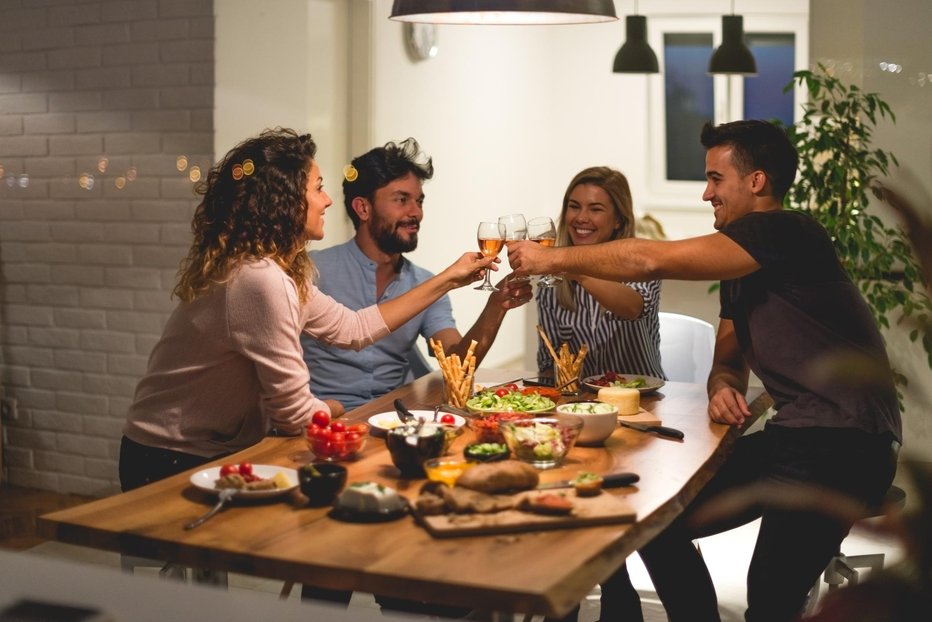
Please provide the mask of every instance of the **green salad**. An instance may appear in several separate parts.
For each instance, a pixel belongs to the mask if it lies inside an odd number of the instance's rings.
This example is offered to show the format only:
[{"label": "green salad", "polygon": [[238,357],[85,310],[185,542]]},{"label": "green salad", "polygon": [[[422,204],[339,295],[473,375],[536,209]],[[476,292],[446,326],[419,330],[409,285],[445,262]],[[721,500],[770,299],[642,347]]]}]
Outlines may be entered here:
[{"label": "green salad", "polygon": [[555,407],[554,401],[537,393],[524,394],[519,391],[510,391],[502,395],[500,391],[485,390],[476,394],[466,402],[467,407],[478,411],[519,412],[540,412],[550,410]]}]

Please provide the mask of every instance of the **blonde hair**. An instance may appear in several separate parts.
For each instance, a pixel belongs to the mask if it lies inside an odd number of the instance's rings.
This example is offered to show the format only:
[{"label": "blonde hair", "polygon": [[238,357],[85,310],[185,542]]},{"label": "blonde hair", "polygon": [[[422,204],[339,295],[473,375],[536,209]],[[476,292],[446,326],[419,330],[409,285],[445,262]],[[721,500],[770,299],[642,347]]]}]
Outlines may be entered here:
[{"label": "blonde hair", "polygon": [[[608,167],[600,166],[587,168],[579,172],[570,182],[564,195],[557,233],[556,246],[568,246],[573,245],[566,223],[566,216],[570,195],[577,186],[587,184],[596,186],[604,190],[610,199],[616,217],[621,225],[612,231],[611,240],[633,237],[635,229],[635,221],[633,211],[633,203],[629,185],[625,176],[619,171]],[[556,286],[556,299],[563,308],[574,312],[577,308],[573,288],[568,280],[563,279]]]},{"label": "blonde hair", "polygon": [[182,262],[173,295],[186,302],[193,300],[214,285],[227,281],[238,266],[246,260],[268,258],[281,267],[296,283],[300,301],[306,301],[309,283],[316,275],[315,268],[304,248],[304,231],[307,212],[306,189],[310,168],[316,153],[316,145],[309,134],[299,135],[292,129],[278,128],[264,131],[257,137],[249,139],[238,145],[213,167],[196,191],[204,197],[195,210],[192,222],[193,241],[187,256]]}]

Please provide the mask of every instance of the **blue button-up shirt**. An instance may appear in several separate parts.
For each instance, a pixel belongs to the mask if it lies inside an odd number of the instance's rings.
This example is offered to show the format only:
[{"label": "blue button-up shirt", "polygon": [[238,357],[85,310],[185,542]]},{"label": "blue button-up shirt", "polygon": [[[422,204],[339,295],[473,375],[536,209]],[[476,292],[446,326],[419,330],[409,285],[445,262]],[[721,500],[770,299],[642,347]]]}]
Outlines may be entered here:
[{"label": "blue button-up shirt", "polygon": [[[386,337],[357,352],[328,346],[306,336],[301,337],[305,361],[309,366],[311,391],[319,398],[339,400],[347,409],[355,408],[396,388],[404,382],[409,366],[407,358],[419,335],[429,338],[441,330],[455,327],[450,299],[446,295]],[[403,258],[400,271],[388,285],[380,299],[376,300],[376,263],[364,255],[352,238],[347,243],[309,253],[320,274],[317,286],[323,292],[349,308],[356,310],[395,298],[434,275]]]}]

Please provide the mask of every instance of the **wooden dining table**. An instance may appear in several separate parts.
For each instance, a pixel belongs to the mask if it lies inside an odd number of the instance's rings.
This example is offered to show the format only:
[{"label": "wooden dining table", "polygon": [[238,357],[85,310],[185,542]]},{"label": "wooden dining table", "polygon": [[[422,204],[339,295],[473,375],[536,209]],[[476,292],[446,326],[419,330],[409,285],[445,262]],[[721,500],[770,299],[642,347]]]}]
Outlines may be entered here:
[{"label": "wooden dining table", "polygon": [[[42,516],[39,520],[39,534],[59,541],[182,564],[291,582],[501,612],[562,616],[616,570],[630,554],[670,523],[713,475],[742,431],[709,421],[705,386],[667,381],[657,392],[641,395],[641,406],[686,435],[682,441],[621,427],[601,447],[573,447],[562,466],[540,472],[541,482],[572,478],[582,470],[600,473],[633,472],[641,476],[636,485],[603,492],[622,497],[636,512],[636,520],[617,524],[435,539],[411,516],[385,523],[355,523],[334,519],[326,508],[309,507],[300,491],[262,501],[235,501],[197,529],[185,530],[183,526],[212,506],[217,497],[189,483],[196,469],[120,494]],[[370,438],[358,459],[348,462],[349,482],[374,481],[393,488],[412,500],[425,480],[401,478],[381,438]],[[367,421],[371,415],[394,410],[393,401],[400,397],[410,409],[434,408],[442,397],[441,372],[433,372],[345,415],[347,421]],[[243,461],[294,468],[310,457],[304,438],[269,436],[254,446],[206,466]],[[477,384],[503,383],[532,373],[481,369],[476,372]],[[755,416],[770,406],[769,397],[760,389],[752,389],[747,397]],[[455,441],[451,451],[458,452],[472,439],[469,430]]]}]

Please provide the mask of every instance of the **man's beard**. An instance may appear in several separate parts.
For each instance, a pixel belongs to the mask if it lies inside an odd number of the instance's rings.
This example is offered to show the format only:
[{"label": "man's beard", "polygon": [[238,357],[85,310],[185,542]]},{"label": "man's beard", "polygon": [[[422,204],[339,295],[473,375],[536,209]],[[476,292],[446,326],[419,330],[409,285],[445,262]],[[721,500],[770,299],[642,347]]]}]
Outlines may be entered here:
[{"label": "man's beard", "polygon": [[418,242],[417,233],[412,234],[409,238],[406,239],[396,232],[399,227],[407,225],[417,221],[399,221],[394,227],[386,226],[382,220],[377,217],[373,222],[374,228],[373,237],[379,249],[386,254],[391,254],[411,252],[415,250]]}]

